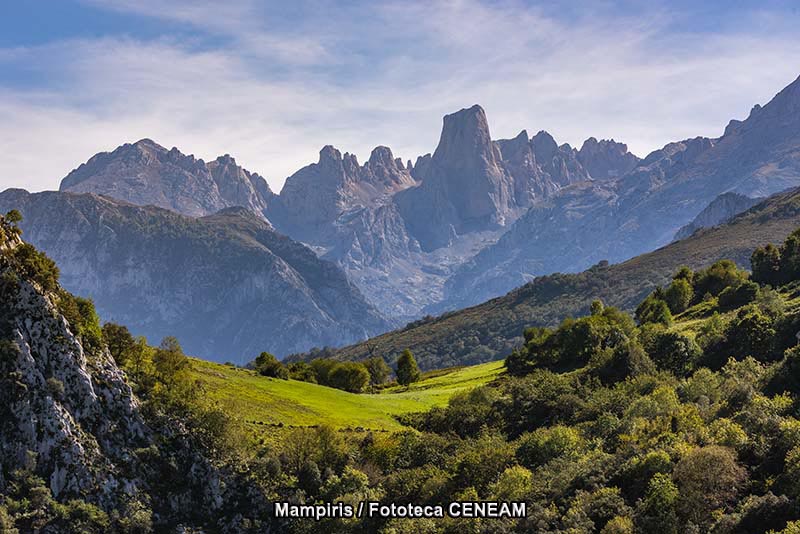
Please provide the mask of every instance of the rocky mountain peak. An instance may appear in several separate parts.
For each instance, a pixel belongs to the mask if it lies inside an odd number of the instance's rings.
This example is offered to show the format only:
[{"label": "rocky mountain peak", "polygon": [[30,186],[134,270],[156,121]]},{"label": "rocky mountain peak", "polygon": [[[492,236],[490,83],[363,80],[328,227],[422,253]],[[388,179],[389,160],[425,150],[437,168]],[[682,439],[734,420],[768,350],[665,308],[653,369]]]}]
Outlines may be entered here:
[{"label": "rocky mountain peak", "polygon": [[590,137],[583,144],[577,154],[577,158],[590,174],[593,179],[600,180],[621,176],[632,170],[639,163],[639,158],[633,154],[629,152],[626,144],[617,142],[612,139],[598,141],[595,137]]},{"label": "rocky mountain peak", "polygon": [[[397,166],[397,164],[390,148],[385,146],[377,146],[372,151],[368,160],[369,165],[381,165],[385,167],[390,166]],[[402,168],[402,162],[398,165]]]},{"label": "rocky mountain peak", "polygon": [[800,76],[796,80],[779,92],[767,106],[772,105],[776,107],[780,107],[784,112],[796,114],[800,112]]},{"label": "rocky mountain peak", "polygon": [[547,131],[541,130],[530,140],[537,159],[544,162],[552,159],[558,149],[558,145],[553,137]]},{"label": "rocky mountain peak", "polygon": [[321,165],[331,163],[338,163],[342,161],[342,153],[332,145],[326,145],[319,151],[319,158],[318,163]]},{"label": "rocky mountain peak", "polygon": [[469,108],[465,108],[453,114],[445,115],[439,143],[433,155],[434,159],[447,166],[454,167],[465,167],[473,165],[477,158],[483,158],[489,161],[493,159],[492,142],[485,113],[482,107],[475,105]]},{"label": "rocky mountain peak", "polygon": [[142,139],[134,143],[122,145],[113,151],[97,154],[68,174],[62,181],[60,191],[97,193],[140,205],[154,205],[192,216],[200,216],[213,213],[227,206],[241,205],[261,215],[274,195],[263,178],[240,167],[231,156],[226,154],[209,163],[190,155],[186,155],[174,147],[169,150],[150,139]]}]

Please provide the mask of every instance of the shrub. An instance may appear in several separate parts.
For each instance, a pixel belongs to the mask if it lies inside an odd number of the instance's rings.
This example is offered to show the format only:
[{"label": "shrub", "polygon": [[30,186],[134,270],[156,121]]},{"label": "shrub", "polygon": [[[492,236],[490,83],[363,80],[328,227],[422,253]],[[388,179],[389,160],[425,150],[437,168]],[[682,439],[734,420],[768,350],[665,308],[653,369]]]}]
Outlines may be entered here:
[{"label": "shrub", "polygon": [[329,378],[329,385],[332,387],[355,393],[361,393],[369,383],[370,379],[370,375],[367,369],[363,364],[355,362],[343,362],[338,364],[330,371]]},{"label": "shrub", "polygon": [[702,352],[695,342],[686,335],[675,332],[667,331],[656,335],[645,347],[652,360],[659,369],[667,370],[679,376],[688,375],[693,369]]},{"label": "shrub", "polygon": [[51,396],[56,400],[61,401],[64,399],[65,389],[63,382],[59,380],[54,377],[49,377],[46,381],[47,389]]},{"label": "shrub", "polygon": [[759,291],[759,286],[754,282],[750,281],[746,281],[736,286],[731,286],[724,289],[719,295],[718,300],[720,308],[725,309],[733,309],[751,303],[758,297]]},{"label": "shrub", "polygon": [[58,288],[59,270],[54,261],[31,245],[27,243],[22,243],[13,250],[12,256],[13,260],[23,275],[39,284],[46,291],[54,291]]},{"label": "shrub", "polygon": [[256,358],[254,363],[256,371],[263,376],[284,379],[289,379],[289,372],[275,356],[267,352],[263,352]]},{"label": "shrub", "polygon": [[516,454],[520,463],[530,468],[536,468],[556,458],[576,456],[583,449],[583,440],[579,432],[574,428],[563,426],[556,426],[548,428],[542,428],[520,438]]},{"label": "shrub", "polygon": [[650,295],[636,308],[636,318],[641,326],[648,323],[659,324],[669,327],[672,323],[672,315],[668,305],[664,300],[653,295]]}]

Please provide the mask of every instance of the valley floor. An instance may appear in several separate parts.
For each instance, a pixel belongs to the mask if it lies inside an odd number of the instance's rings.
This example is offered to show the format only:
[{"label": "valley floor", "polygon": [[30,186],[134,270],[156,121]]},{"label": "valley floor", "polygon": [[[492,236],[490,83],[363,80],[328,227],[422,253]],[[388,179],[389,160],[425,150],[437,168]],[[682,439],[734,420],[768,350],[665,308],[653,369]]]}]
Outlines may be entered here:
[{"label": "valley floor", "polygon": [[192,367],[195,378],[201,381],[206,394],[210,399],[219,403],[225,412],[240,419],[253,429],[264,428],[308,426],[326,424],[338,429],[385,431],[399,430],[402,426],[395,417],[407,413],[424,411],[437,406],[445,406],[454,394],[488,383],[503,371],[503,360],[468,367],[437,371],[423,375],[423,380],[408,387],[395,386],[374,394],[356,394],[306,382],[263,377],[253,371],[192,358]]}]

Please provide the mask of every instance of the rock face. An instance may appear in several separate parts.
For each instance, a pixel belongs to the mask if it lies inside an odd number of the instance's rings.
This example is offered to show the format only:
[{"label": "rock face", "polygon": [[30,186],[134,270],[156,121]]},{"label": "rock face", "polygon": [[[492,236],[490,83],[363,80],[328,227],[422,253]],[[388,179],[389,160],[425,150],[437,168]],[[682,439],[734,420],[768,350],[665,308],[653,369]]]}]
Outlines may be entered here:
[{"label": "rock face", "polygon": [[[0,234],[0,409],[0,499],[7,489],[3,475],[25,468],[42,478],[56,501],[83,500],[126,518],[133,514],[163,530],[181,523],[226,532],[243,532],[230,522],[240,508],[257,517],[267,517],[268,501],[255,487],[241,485],[235,476],[214,465],[192,438],[183,434],[180,422],[164,420],[155,424],[147,423],[127,379],[105,347],[85,347],[58,308],[59,297],[30,279],[8,258],[21,243],[15,238],[8,240]],[[163,465],[170,465],[171,480],[164,481]],[[272,530],[269,524],[261,523],[263,533]]]},{"label": "rock face", "polygon": [[636,167],[639,162],[639,158],[628,151],[627,145],[610,140],[597,141],[593,136],[585,141],[577,155],[578,160],[595,180],[601,180],[614,178],[624,175]]},{"label": "rock face", "polygon": [[[579,150],[558,142],[544,130],[530,138],[525,130],[512,139],[492,140],[484,110],[476,105],[445,116],[437,150],[404,165],[387,147],[377,147],[363,166],[353,156],[326,145],[317,161],[288,178],[279,196],[273,195],[248,173],[220,160],[207,165],[174,151],[127,145],[110,154],[100,154],[66,178],[63,187],[104,193],[138,203],[149,201],[194,214],[208,213],[203,206],[240,204],[265,215],[280,231],[312,247],[319,256],[337,262],[371,302],[396,321],[476,303],[497,296],[538,275],[556,271],[578,271],[601,260],[620,261],[666,244],[721,194],[730,192],[753,198],[766,196],[800,184],[800,79],[783,90],[768,105],[754,107],[746,121],[732,121],[719,139],[696,138],[670,143],[640,160],[621,142],[588,138]],[[254,192],[241,195],[242,188],[220,185],[249,182]],[[152,186],[132,187],[138,181]]]},{"label": "rock face", "polygon": [[320,234],[324,234],[343,212],[356,208],[379,204],[386,196],[415,184],[415,180],[400,160],[395,159],[390,149],[386,147],[376,147],[367,162],[361,167],[354,155],[347,153],[343,154],[333,146],[325,146],[320,152],[318,163],[308,165],[288,178],[277,201],[268,212],[269,217],[273,218],[280,229],[289,234],[311,242],[320,241]]},{"label": "rock face", "polygon": [[439,143],[429,163],[419,164],[415,168],[423,167],[424,171],[416,170],[422,181],[420,186],[397,195],[396,200],[411,231],[425,250],[430,251],[450,244],[455,236],[473,231],[505,226],[507,218],[515,207],[513,181],[502,164],[502,156],[499,148],[491,139],[485,113],[478,105],[444,117],[444,123]]},{"label": "rock face", "polygon": [[265,349],[280,356],[317,346],[334,346],[364,338],[385,330],[389,326],[336,265],[318,258],[310,249],[274,231],[267,223],[243,208],[232,208],[198,220],[155,207],[141,207],[90,194],[52,193],[31,194],[18,190],[10,190],[0,194],[0,212],[16,208],[24,215],[23,229],[27,239],[56,260],[61,268],[63,285],[73,292],[93,298],[102,317],[125,325],[155,342],[168,335],[176,335],[189,353],[212,360],[246,362]]},{"label": "rock face", "polygon": [[578,271],[601,260],[620,261],[669,243],[681,227],[688,224],[722,193],[734,193],[752,198],[762,197],[800,185],[800,82],[799,78],[763,107],[756,106],[745,121],[731,121],[722,137],[716,139],[696,138],[669,144],[649,155],[630,171],[616,179],[571,185],[559,190],[551,198],[537,202],[516,222],[496,245],[486,248],[451,277],[447,284],[443,305],[431,309],[435,311],[474,304],[502,293],[537,275],[558,271]]},{"label": "rock face", "polygon": [[264,178],[239,167],[229,155],[222,156],[210,163],[183,154],[176,148],[169,150],[148,139],[143,139],[135,143],[122,145],[112,152],[99,153],[73,171],[62,180],[59,190],[73,192],[91,192],[105,195],[139,205],[152,205],[173,210],[186,215],[197,216],[207,215],[229,206],[243,206],[261,215],[274,196]]},{"label": "rock face", "polygon": [[[418,157],[415,164],[403,164],[388,147],[377,146],[362,166],[353,155],[327,145],[320,151],[319,160],[289,176],[279,196],[272,193],[262,178],[241,168],[227,155],[208,163],[144,140],[94,157],[64,178],[61,190],[98,193],[141,205],[151,204],[192,216],[204,216],[229,206],[242,206],[272,222],[279,231],[311,246],[321,256],[339,264],[373,304],[397,321],[416,319],[423,308],[440,300],[445,281],[465,260],[495,240],[537,200],[547,199],[566,186],[593,179],[580,160],[580,153],[567,145],[560,145],[545,131],[530,139],[524,130],[515,139],[492,141],[484,109],[476,105],[445,117],[439,143],[434,153]],[[596,167],[618,168],[633,157],[622,144],[601,141],[592,160]]]},{"label": "rock face", "polygon": [[674,239],[679,240],[690,236],[699,229],[712,227],[729,221],[735,216],[750,208],[761,200],[730,192],[721,194],[715,199],[688,224],[680,229],[676,234]]}]

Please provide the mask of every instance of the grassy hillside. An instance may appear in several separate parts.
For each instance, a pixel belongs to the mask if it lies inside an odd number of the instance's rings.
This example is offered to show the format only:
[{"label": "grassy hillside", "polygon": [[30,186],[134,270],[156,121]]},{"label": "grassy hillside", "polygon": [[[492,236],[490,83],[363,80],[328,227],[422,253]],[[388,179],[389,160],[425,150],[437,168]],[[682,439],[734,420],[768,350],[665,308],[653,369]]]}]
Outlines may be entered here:
[{"label": "grassy hillside", "polygon": [[376,394],[355,394],[306,382],[263,377],[252,371],[192,358],[193,377],[202,381],[207,397],[219,403],[226,413],[244,420],[250,425],[310,426],[326,424],[339,428],[383,430],[395,430],[401,427],[394,416],[412,412],[424,411],[436,406],[444,406],[455,393],[487,383],[501,373],[503,365],[501,361],[436,373],[407,388],[399,386],[393,387]]},{"label": "grassy hillside", "polygon": [[503,357],[521,343],[521,333],[524,328],[535,325],[555,325],[568,316],[586,315],[591,300],[599,298],[609,305],[631,310],[655,287],[664,283],[679,266],[686,265],[694,269],[704,267],[722,258],[733,259],[741,268],[749,268],[749,256],[758,245],[770,242],[780,242],[800,224],[800,191],[795,190],[771,197],[742,214],[728,224],[699,232],[688,238],[616,265],[599,264],[579,274],[557,274],[540,277],[528,284],[501,297],[471,308],[416,322],[406,327],[336,351],[334,358],[359,360],[379,353],[391,363],[403,349],[410,347],[422,369],[475,364]]}]

